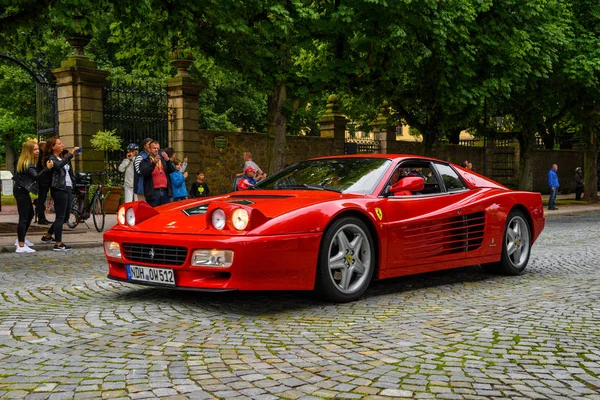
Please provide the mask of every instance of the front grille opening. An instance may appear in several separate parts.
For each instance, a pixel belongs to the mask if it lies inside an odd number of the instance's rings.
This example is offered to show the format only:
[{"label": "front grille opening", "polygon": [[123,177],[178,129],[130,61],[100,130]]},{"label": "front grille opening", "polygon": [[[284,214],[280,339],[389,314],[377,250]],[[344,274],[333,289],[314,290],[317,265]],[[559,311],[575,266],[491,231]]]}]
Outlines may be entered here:
[{"label": "front grille opening", "polygon": [[169,265],[178,266],[183,265],[187,257],[187,247],[170,246],[150,244],[123,243],[123,248],[126,258],[132,261],[137,262],[164,265]]}]

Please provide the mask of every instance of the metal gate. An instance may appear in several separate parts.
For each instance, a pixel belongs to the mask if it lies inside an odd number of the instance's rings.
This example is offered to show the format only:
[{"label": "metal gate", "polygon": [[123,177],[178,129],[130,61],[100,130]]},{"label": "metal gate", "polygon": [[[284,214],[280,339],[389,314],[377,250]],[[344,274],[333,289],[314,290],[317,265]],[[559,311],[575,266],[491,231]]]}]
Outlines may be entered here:
[{"label": "metal gate", "polygon": [[377,154],[381,152],[381,145],[380,141],[376,140],[346,139],[344,150],[345,154]]},{"label": "metal gate", "polygon": [[39,142],[50,137],[58,135],[58,120],[57,91],[56,82],[51,72],[51,67],[48,62],[41,57],[35,58],[31,60],[21,60],[9,54],[4,53],[0,53],[0,58],[7,60],[18,65],[30,75],[36,84],[36,126]]},{"label": "metal gate", "polygon": [[116,133],[122,140],[122,150],[109,152],[109,173],[114,181],[122,176],[116,171],[120,161],[125,157],[126,147],[131,143],[136,143],[140,148],[144,139],[149,137],[159,142],[162,148],[169,147],[169,125],[174,119],[174,110],[168,107],[168,93],[163,87],[147,85],[139,86],[116,80],[106,80],[103,90],[103,96],[104,130],[111,130],[116,129]]},{"label": "metal gate", "polygon": [[42,141],[54,136],[58,136],[58,119],[57,96],[57,86],[53,83],[38,83],[36,85],[36,122],[38,138],[38,141]]},{"label": "metal gate", "polygon": [[512,141],[508,140],[495,140],[490,143],[491,152],[491,178],[506,186],[513,188],[517,188],[517,174],[515,162],[516,155],[516,151]]}]

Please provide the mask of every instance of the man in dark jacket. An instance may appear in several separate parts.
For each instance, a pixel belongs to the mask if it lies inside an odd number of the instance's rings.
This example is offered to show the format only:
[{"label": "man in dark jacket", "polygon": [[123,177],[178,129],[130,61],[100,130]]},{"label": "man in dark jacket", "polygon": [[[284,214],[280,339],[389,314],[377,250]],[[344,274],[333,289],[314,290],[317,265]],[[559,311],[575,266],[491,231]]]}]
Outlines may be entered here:
[{"label": "man in dark jacket", "polygon": [[138,200],[144,200],[144,194],[143,179],[141,176],[140,165],[143,160],[149,158],[150,145],[154,140],[150,138],[145,138],[142,143],[142,151],[135,157],[133,162],[134,164],[134,194],[138,195]]},{"label": "man in dark jacket", "polygon": [[581,167],[577,167],[575,171],[576,171],[574,179],[575,181],[575,194],[576,194],[575,198],[578,202],[579,201],[581,200],[581,196],[584,188],[584,179],[582,173],[582,169]]},{"label": "man in dark jacket", "polygon": [[159,205],[169,203],[173,195],[170,180],[170,174],[176,170],[173,164],[168,158],[165,152],[159,153],[159,143],[155,141],[151,141],[149,148],[149,156],[141,161],[139,165],[140,177],[143,181],[145,199],[151,206],[155,207]]}]

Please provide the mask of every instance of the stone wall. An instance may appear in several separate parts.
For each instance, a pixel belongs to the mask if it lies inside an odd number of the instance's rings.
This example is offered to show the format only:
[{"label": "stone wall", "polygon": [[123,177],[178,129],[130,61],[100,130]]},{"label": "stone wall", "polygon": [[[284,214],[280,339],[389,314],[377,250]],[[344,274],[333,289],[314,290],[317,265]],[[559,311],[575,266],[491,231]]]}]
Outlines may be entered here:
[{"label": "stone wall", "polygon": [[557,173],[559,179],[560,187],[559,193],[573,193],[575,189],[575,184],[574,179],[576,167],[583,167],[583,152],[576,150],[540,150],[533,151],[532,156],[533,185],[534,191],[538,191],[544,194],[549,194],[549,188],[547,182],[547,174],[552,165],[555,163],[559,166]]},{"label": "stone wall", "polygon": [[[273,140],[267,138],[266,134],[254,133],[199,130],[198,142],[200,161],[190,159],[188,184],[194,182],[196,170],[202,168],[205,172],[212,194],[222,194],[230,191],[235,174],[242,171],[244,151],[250,151],[253,155],[253,159],[263,170],[268,171],[271,148]],[[547,194],[547,171],[554,162],[560,166],[558,173],[561,184],[561,192],[574,192],[574,169],[583,164],[583,154],[576,150],[536,150],[532,152],[534,176],[534,190]],[[287,136],[287,162],[291,164],[309,158],[336,154],[337,149],[332,138]],[[484,174],[483,148],[474,146],[445,145],[434,152],[436,158],[458,164],[468,159],[473,165],[474,171]],[[424,151],[422,143],[397,141],[388,143],[390,154],[409,154],[422,155]],[[215,142],[215,137],[226,138],[227,144],[224,149],[218,149]],[[517,147],[514,163],[515,169],[518,174],[519,154]],[[490,171],[491,160],[488,148],[487,167]]]},{"label": "stone wall", "polygon": [[[196,178],[196,170],[200,168],[204,170],[211,194],[222,194],[231,191],[232,184],[235,174],[242,171],[243,163],[243,154],[246,150],[251,152],[254,160],[264,171],[268,171],[270,156],[273,140],[268,138],[266,134],[239,132],[230,132],[203,130],[199,130],[198,141],[200,161],[190,159],[188,168],[189,174],[188,181],[190,185]],[[287,136],[287,162],[291,164],[309,158],[330,155],[334,155],[334,138]],[[226,138],[225,148],[219,149],[215,140],[218,136],[217,142],[224,143]]]},{"label": "stone wall", "polygon": [[[433,157],[460,165],[465,160],[470,161],[473,165],[473,170],[479,173],[483,173],[483,147],[453,145],[446,145],[439,148],[434,152]],[[397,141],[388,143],[389,152],[395,154],[407,154],[424,155],[424,148],[422,143],[414,142]]]}]

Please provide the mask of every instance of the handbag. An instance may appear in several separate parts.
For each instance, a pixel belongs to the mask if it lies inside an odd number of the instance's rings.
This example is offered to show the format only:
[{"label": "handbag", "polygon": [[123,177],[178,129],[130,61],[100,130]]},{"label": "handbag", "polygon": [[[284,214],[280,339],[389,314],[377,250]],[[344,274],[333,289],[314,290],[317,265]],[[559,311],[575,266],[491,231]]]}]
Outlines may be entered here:
[{"label": "handbag", "polygon": [[33,181],[28,185],[24,188],[29,192],[37,195],[38,193],[38,185],[37,181]]}]

